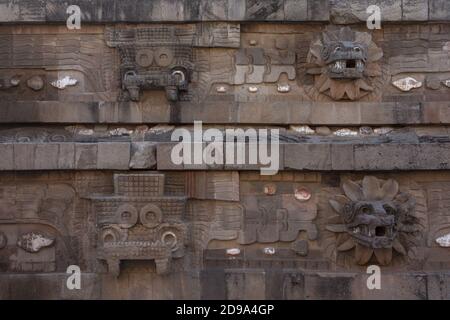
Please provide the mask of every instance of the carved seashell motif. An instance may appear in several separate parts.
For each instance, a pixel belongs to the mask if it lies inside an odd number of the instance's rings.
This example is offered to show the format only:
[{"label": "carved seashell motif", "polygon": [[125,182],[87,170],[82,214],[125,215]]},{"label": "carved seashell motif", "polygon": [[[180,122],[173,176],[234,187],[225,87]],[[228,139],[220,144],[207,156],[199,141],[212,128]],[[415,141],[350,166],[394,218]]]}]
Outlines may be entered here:
[{"label": "carved seashell motif", "polygon": [[240,249],[238,248],[231,248],[226,250],[226,254],[229,255],[233,256],[241,254],[240,253]]},{"label": "carved seashell motif", "polygon": [[35,91],[39,91],[40,90],[44,87],[44,83],[43,79],[39,76],[34,76],[27,80],[27,86]]},{"label": "carved seashell motif", "polygon": [[68,86],[73,86],[77,84],[78,82],[78,80],[70,77],[71,76],[67,76],[63,78],[52,82],[51,81],[51,85],[59,89],[64,89]]},{"label": "carved seashell motif", "polygon": [[447,235],[437,238],[436,241],[441,247],[450,247],[450,234],[447,234]]},{"label": "carved seashell motif", "polygon": [[396,87],[402,91],[407,92],[413,90],[411,89],[419,88],[422,86],[422,82],[419,81],[411,77],[407,77],[394,81],[392,84]]},{"label": "carved seashell motif", "polygon": [[307,135],[311,135],[315,134],[315,130],[311,129],[309,126],[305,125],[303,126],[291,125],[289,128],[290,130],[295,131],[301,134]]},{"label": "carved seashell motif", "polygon": [[35,232],[32,232],[24,234],[17,240],[17,245],[24,250],[28,252],[33,253],[39,252],[42,248],[50,246],[54,243],[54,239],[40,233]]},{"label": "carved seashell motif", "polygon": [[278,92],[282,93],[286,93],[290,91],[290,85],[288,84],[283,85],[279,84],[278,83],[277,90]]},{"label": "carved seashell motif", "polygon": [[349,136],[357,136],[358,134],[358,132],[357,131],[345,128],[344,129],[340,129],[334,132],[334,135],[342,137]]}]

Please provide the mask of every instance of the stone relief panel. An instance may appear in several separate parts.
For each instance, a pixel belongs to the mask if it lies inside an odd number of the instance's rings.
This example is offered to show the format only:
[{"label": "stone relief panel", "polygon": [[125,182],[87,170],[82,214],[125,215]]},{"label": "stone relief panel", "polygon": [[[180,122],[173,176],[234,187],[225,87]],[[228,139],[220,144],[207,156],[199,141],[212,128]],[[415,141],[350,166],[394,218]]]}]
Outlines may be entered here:
[{"label": "stone relief panel", "polygon": [[96,224],[98,236],[97,251],[97,257],[107,262],[109,272],[118,277],[120,273],[120,263],[124,260],[155,260],[157,274],[164,274],[170,272],[170,264],[172,259],[184,256],[188,230],[183,218],[187,197],[179,196],[164,196],[164,174],[114,174],[115,185],[114,195],[108,196],[92,197],[93,211],[96,217]]},{"label": "stone relief panel", "polygon": [[0,36],[0,48],[2,74],[0,80],[0,89],[2,93],[2,99],[15,101],[19,100],[66,101],[78,101],[110,101],[115,100],[115,94],[103,94],[116,88],[113,49],[108,48],[103,41],[103,27],[85,26],[83,32],[75,34],[67,33],[67,28],[47,26],[40,28],[11,28]]},{"label": "stone relief panel", "polygon": [[[159,118],[161,122],[178,119],[172,102],[189,106],[205,115],[218,112],[218,108],[210,107],[223,104],[230,108],[236,103],[256,102],[267,103],[261,110],[272,110],[271,102],[297,103],[301,101],[382,102],[411,101],[412,95],[420,101],[441,101],[447,97],[450,83],[449,50],[449,27],[443,24],[417,26],[403,25],[387,25],[383,29],[370,32],[358,26],[347,27],[335,26],[282,24],[250,24],[204,22],[188,24],[159,24],[146,27],[131,25],[116,27],[86,26],[79,34],[68,33],[56,26],[48,26],[44,28],[6,27],[0,38],[1,69],[0,86],[1,103],[11,105],[12,101],[37,101],[32,106],[41,112],[56,101],[71,103],[74,108],[82,108],[81,118],[86,119],[88,110],[113,110],[116,103],[126,99],[138,114],[120,110],[115,117],[101,114],[108,122],[120,117],[133,118],[133,122]],[[108,104],[90,105],[91,101]],[[29,108],[28,104],[21,104],[20,108]]]},{"label": "stone relief panel", "polygon": [[212,268],[293,268],[321,270],[325,271],[335,267],[344,270],[356,270],[370,264],[377,264],[393,270],[400,268],[411,270],[440,270],[449,265],[446,253],[445,237],[449,232],[445,197],[450,178],[445,175],[433,178],[423,174],[396,174],[394,178],[386,175],[373,176],[285,172],[269,178],[260,176],[258,172],[163,172],[122,173],[83,171],[74,173],[47,174],[30,177],[2,174],[0,185],[0,272],[61,272],[71,264],[80,265],[85,272],[104,273],[107,269],[113,274],[135,272],[144,262],[159,274],[172,273],[179,270],[208,270]]},{"label": "stone relief panel", "polygon": [[262,243],[272,243],[280,241],[285,242],[290,242],[296,240],[300,231],[306,231],[308,238],[314,241],[317,237],[317,231],[315,226],[312,222],[316,216],[316,207],[312,204],[304,204],[293,195],[272,195],[257,197],[245,197],[241,200],[245,209],[245,214],[243,222],[243,229],[239,235],[238,242],[242,244],[249,244],[257,242]]},{"label": "stone relief panel", "polygon": [[71,227],[74,222],[71,218],[75,203],[75,191],[69,184],[61,183],[47,184],[40,182],[14,184],[6,181],[0,183],[0,269],[4,272],[51,272],[63,270],[65,264],[76,259],[76,248],[78,239],[68,236],[74,231]]},{"label": "stone relief panel", "polygon": [[[198,214],[197,225],[202,236],[198,241],[203,243],[203,268],[258,267],[304,267],[314,264],[320,268],[326,268],[327,263],[318,253],[317,249],[318,229],[315,223],[317,216],[317,196],[316,191],[320,181],[320,176],[313,174],[281,173],[269,178],[261,176],[257,173],[240,172],[239,202],[224,202],[218,201],[208,204],[204,202],[194,203],[195,207],[191,211]],[[198,220],[204,220],[203,224],[199,224]]]},{"label": "stone relief panel", "polygon": [[123,30],[106,29],[105,38],[108,46],[118,48],[121,63],[120,68],[122,87],[122,100],[138,101],[142,90],[151,89],[164,89],[168,100],[175,101],[186,99],[188,92],[188,85],[191,80],[193,69],[193,37],[185,37],[174,27],[157,26],[144,28]]},{"label": "stone relief panel", "polygon": [[225,24],[216,23],[214,24],[177,26],[173,25],[160,25],[143,28],[128,29],[109,28],[105,29],[105,39],[108,46],[118,49],[120,60],[120,74],[122,94],[119,99],[127,101],[139,101],[143,90],[165,90],[167,101],[188,101],[192,99],[191,81],[195,82],[203,68],[201,54],[194,52],[194,48],[211,47],[217,46],[222,47],[235,47],[239,45],[239,25]]}]

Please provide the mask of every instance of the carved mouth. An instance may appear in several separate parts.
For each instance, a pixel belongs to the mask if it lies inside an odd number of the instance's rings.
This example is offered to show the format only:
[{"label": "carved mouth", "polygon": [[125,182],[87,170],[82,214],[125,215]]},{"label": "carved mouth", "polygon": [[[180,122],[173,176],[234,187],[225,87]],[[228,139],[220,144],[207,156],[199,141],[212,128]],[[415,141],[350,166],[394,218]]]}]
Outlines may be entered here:
[{"label": "carved mouth", "polygon": [[360,244],[374,248],[388,248],[392,246],[392,242],[395,237],[394,227],[391,225],[370,225],[360,224],[360,225],[349,227],[349,231],[351,234]]},{"label": "carved mouth", "polygon": [[332,73],[341,74],[347,72],[345,71],[349,71],[361,73],[364,71],[365,65],[363,60],[357,59],[350,59],[346,60],[338,60],[330,64],[330,70]]}]

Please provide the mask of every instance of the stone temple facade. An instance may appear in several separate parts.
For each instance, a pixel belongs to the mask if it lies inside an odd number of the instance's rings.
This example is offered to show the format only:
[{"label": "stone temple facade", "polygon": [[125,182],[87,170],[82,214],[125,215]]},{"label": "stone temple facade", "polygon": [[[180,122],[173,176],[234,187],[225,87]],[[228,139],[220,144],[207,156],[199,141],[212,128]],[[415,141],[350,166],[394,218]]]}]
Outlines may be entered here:
[{"label": "stone temple facade", "polygon": [[[61,1],[57,0],[0,0],[0,299],[450,299],[450,2],[446,0],[126,0]],[[195,121],[202,121],[203,129],[256,129],[277,129],[278,171],[275,175],[260,174],[265,163],[174,163],[172,134],[181,127],[191,133]],[[367,28],[368,6],[378,5],[382,19],[380,29]],[[82,288],[72,290],[67,285],[69,265],[79,267]],[[368,266],[380,267],[381,289],[368,289]],[[68,28],[68,21],[79,12],[80,28]],[[251,141],[244,139],[244,149],[250,152]],[[226,158],[228,150],[215,156]]]}]

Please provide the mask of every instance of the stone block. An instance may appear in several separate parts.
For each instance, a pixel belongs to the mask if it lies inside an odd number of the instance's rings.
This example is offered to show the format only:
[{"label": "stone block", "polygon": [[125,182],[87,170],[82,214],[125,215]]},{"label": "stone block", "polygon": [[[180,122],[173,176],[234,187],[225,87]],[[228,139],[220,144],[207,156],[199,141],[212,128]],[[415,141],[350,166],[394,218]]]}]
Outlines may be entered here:
[{"label": "stone block", "polygon": [[15,166],[14,165],[14,145],[12,144],[6,144],[2,143],[1,145],[0,143],[0,171],[5,170],[13,170]]},{"label": "stone block", "polygon": [[362,115],[361,116],[360,105],[353,103],[342,102],[340,103],[316,103],[311,107],[311,111],[310,122],[316,124],[327,125],[331,125],[360,124]]},{"label": "stone block", "polygon": [[304,298],[308,300],[327,299],[339,300],[352,299],[353,295],[353,289],[355,281],[355,274],[337,273],[318,273],[316,274],[308,274],[304,276]]},{"label": "stone block", "polygon": [[274,0],[246,0],[246,20],[262,21],[275,20],[280,20],[280,21],[284,19],[284,1]]},{"label": "stone block", "polygon": [[151,169],[155,168],[157,163],[156,160],[156,147],[157,143],[153,142],[132,142],[131,145],[131,155],[129,167],[133,169]]},{"label": "stone block", "polygon": [[380,145],[354,145],[354,152],[355,170],[411,170],[418,169],[417,158],[419,150],[418,145],[414,144],[384,144]]},{"label": "stone block", "polygon": [[285,0],[284,3],[285,20],[290,21],[307,21],[308,19],[308,0]]},{"label": "stone block", "polygon": [[332,144],[331,147],[332,169],[335,170],[354,170],[354,161],[353,144]]},{"label": "stone block", "polygon": [[159,143],[157,146],[157,152],[156,150],[157,160],[157,169],[160,170],[183,170],[184,166],[183,164],[174,164],[171,157],[172,149],[176,144],[177,143]]},{"label": "stone block", "polygon": [[61,295],[60,299],[67,300],[92,299],[101,299],[101,284],[99,275],[94,273],[89,273],[81,271],[81,290],[69,290],[66,283],[67,281],[68,275],[64,274],[59,277],[61,285]]},{"label": "stone block", "polygon": [[427,299],[427,277],[425,274],[415,273],[409,273],[395,274],[383,273],[383,268],[381,271],[381,289],[377,290],[369,290],[367,287],[367,279],[369,275],[360,274],[355,280],[354,283],[353,294],[361,299],[370,300],[423,300]]},{"label": "stone block", "polygon": [[284,149],[284,166],[286,169],[307,170],[332,170],[331,145],[327,144],[285,144]]},{"label": "stone block", "polygon": [[308,0],[308,20],[311,21],[326,21],[328,22],[330,18],[330,1],[328,0]]},{"label": "stone block", "polygon": [[73,169],[75,168],[75,144],[73,143],[60,143],[59,146],[58,168],[62,170]]},{"label": "stone block", "polygon": [[227,299],[234,300],[261,300],[265,299],[265,274],[264,270],[254,269],[236,270],[232,270],[230,269],[226,271],[225,279],[226,283]]},{"label": "stone block", "polygon": [[305,277],[303,273],[293,272],[286,272],[284,275],[282,284],[283,290],[283,299],[292,300],[305,300]]},{"label": "stone block", "polygon": [[402,0],[403,20],[406,21],[427,21],[428,19],[428,13],[429,9],[428,0]]},{"label": "stone block", "polygon": [[129,169],[130,153],[130,143],[126,142],[101,142],[103,143],[98,143],[97,166],[98,169]]},{"label": "stone block", "polygon": [[200,279],[201,283],[201,299],[212,300],[226,300],[225,270],[222,269],[206,269],[201,271],[201,275]]},{"label": "stone block", "polygon": [[360,103],[359,106],[360,119],[360,123],[374,125],[384,125],[395,124],[394,115],[396,104],[394,103]]},{"label": "stone block", "polygon": [[34,163],[36,144],[32,143],[15,143],[14,146],[14,170],[34,170]]},{"label": "stone block", "polygon": [[378,6],[381,10],[382,21],[387,21],[398,22],[402,20],[402,0],[360,0],[358,1],[330,1],[331,5],[330,20],[336,24],[365,23],[369,15],[366,11],[369,6],[374,5]]},{"label": "stone block", "polygon": [[20,15],[20,5],[19,3],[15,3],[7,0],[1,0],[0,3],[0,21],[3,22],[19,21]]},{"label": "stone block", "polygon": [[418,148],[418,153],[415,159],[415,164],[419,169],[440,170],[446,170],[450,169],[450,144],[421,144]]},{"label": "stone block", "polygon": [[429,20],[432,21],[446,21],[450,20],[450,2],[447,0],[433,0],[429,1]]},{"label": "stone block", "polygon": [[246,0],[228,0],[228,20],[233,21],[240,21],[245,20],[246,10]]},{"label": "stone block", "polygon": [[184,0],[156,0],[152,1],[152,5],[153,3],[151,19],[146,21],[152,21],[179,22],[185,20],[184,11]]},{"label": "stone block", "polygon": [[52,170],[58,169],[59,145],[54,143],[40,143],[36,144],[35,153],[34,165],[34,169],[39,170]]},{"label": "stone block", "polygon": [[228,12],[229,0],[201,0],[200,9],[201,19],[204,21],[224,21],[228,20]]},{"label": "stone block", "polygon": [[93,143],[75,143],[75,169],[97,169],[97,144]]}]

